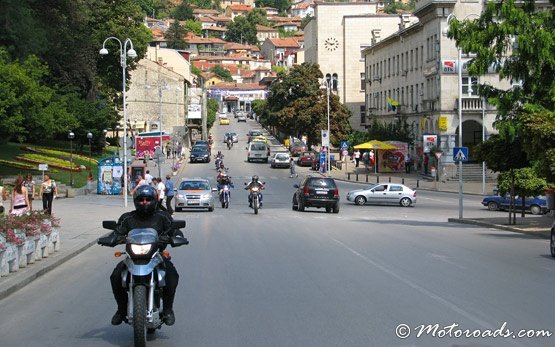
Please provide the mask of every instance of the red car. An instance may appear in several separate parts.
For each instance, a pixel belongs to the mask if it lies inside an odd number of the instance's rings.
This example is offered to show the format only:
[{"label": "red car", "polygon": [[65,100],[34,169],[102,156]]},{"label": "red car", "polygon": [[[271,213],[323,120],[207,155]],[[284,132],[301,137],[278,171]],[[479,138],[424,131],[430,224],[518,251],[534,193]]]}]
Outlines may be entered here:
[{"label": "red car", "polygon": [[302,153],[301,154],[297,160],[297,165],[300,166],[311,166],[314,159],[314,153],[307,151],[306,151]]},{"label": "red car", "polygon": [[289,147],[289,150],[291,154],[291,156],[298,156],[302,154],[304,152],[308,150],[308,149],[305,143],[299,140],[296,140],[291,143]]}]

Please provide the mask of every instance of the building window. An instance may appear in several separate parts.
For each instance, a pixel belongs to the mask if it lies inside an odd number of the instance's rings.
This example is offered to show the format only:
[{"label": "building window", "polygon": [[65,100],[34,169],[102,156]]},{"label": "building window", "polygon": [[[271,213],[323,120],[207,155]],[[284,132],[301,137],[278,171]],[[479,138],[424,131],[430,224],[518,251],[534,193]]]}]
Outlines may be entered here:
[{"label": "building window", "polygon": [[365,83],[366,79],[365,77],[365,73],[361,73],[360,76],[360,90],[365,90]]},{"label": "building window", "polygon": [[419,49],[417,48],[415,48],[415,70],[417,70],[419,66],[419,58],[418,53],[419,55]]},{"label": "building window", "polygon": [[472,96],[477,96],[478,94],[478,81],[477,77],[463,77],[462,80],[462,91],[463,95]]},{"label": "building window", "polygon": [[365,115],[366,117],[365,107],[366,106],[362,105],[360,107],[360,122],[361,124],[365,124]]}]

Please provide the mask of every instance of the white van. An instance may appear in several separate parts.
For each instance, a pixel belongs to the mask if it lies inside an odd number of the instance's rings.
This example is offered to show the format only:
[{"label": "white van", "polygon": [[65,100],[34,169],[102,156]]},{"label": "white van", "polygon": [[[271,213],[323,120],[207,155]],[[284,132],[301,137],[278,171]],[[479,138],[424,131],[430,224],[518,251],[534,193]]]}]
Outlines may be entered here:
[{"label": "white van", "polygon": [[255,142],[250,142],[247,146],[248,153],[247,154],[247,160],[248,162],[255,161],[262,161],[267,163],[268,161],[269,148],[267,144],[263,142],[259,142],[253,141]]}]

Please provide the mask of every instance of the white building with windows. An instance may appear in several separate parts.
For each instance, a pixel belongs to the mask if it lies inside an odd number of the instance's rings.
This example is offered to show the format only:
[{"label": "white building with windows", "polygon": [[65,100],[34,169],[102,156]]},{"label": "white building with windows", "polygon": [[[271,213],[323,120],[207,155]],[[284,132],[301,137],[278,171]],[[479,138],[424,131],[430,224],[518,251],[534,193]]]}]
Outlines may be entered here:
[{"label": "white building with windows", "polygon": [[354,3],[315,3],[314,15],[304,28],[305,42],[304,41],[305,62],[318,63],[324,76],[329,75],[337,80],[332,91],[339,96],[340,100],[350,111],[352,115],[350,122],[353,129],[363,129],[366,124],[367,107],[365,103],[365,84],[366,80],[364,62],[361,56],[361,51],[371,45],[373,41],[386,37],[398,31],[400,26],[408,26],[411,22],[416,21],[416,17],[382,14],[377,14],[377,2],[358,2]]},{"label": "white building with windows", "polygon": [[460,20],[477,18],[482,10],[482,2],[459,0],[417,0],[415,14],[420,21],[375,42],[362,52],[365,67],[366,81],[366,92],[365,99],[368,115],[366,122],[370,124],[375,119],[388,122],[404,119],[410,124],[415,140],[414,155],[421,158],[423,153],[427,151],[426,145],[423,141],[424,135],[436,135],[439,141],[438,146],[444,151],[440,160],[452,169],[454,147],[458,147],[458,130],[459,126],[458,111],[459,86],[458,69],[462,67],[462,146],[471,148],[496,131],[493,126],[497,111],[477,95],[477,83],[486,83],[502,88],[511,88],[509,81],[499,81],[498,75],[493,73],[477,77],[467,75],[466,63],[473,57],[462,51],[460,67],[457,58],[458,50],[454,41],[445,36],[448,29],[447,17],[452,13]]}]

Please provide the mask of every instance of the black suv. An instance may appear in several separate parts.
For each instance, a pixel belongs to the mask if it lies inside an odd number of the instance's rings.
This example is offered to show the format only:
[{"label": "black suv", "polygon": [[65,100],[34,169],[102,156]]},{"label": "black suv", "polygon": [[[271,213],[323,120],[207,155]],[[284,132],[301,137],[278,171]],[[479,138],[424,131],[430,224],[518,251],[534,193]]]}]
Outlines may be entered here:
[{"label": "black suv", "polygon": [[292,210],[304,211],[308,207],[325,207],[327,213],[328,212],[339,213],[339,202],[340,198],[339,194],[339,190],[333,178],[317,176],[307,176],[301,181],[300,185],[295,184],[294,187],[297,188],[293,196],[292,203]]}]

